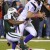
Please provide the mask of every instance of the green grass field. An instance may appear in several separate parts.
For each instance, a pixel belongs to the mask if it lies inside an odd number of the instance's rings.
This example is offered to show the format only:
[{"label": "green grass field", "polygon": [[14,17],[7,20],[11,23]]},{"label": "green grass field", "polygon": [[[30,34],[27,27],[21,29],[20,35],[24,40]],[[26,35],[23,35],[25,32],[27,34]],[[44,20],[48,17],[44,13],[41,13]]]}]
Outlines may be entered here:
[{"label": "green grass field", "polygon": [[[37,48],[41,49],[50,50],[50,41],[30,41],[29,43],[28,41],[28,46],[32,48]],[[7,46],[7,41],[0,41],[0,50],[6,50],[11,48],[11,46]]]}]

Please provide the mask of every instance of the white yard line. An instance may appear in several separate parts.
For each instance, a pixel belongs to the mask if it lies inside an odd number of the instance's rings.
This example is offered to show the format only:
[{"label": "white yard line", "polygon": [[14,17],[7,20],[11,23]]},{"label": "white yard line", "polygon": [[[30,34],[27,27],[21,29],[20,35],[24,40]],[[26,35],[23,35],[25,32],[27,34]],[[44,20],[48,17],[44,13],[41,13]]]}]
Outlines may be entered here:
[{"label": "white yard line", "polygon": [[[12,50],[14,49],[6,49],[8,50]],[[14,50],[19,50],[20,49],[16,49]]]},{"label": "white yard line", "polygon": [[45,49],[35,49],[37,48],[33,49],[34,50],[47,50]]},{"label": "white yard line", "polygon": [[29,40],[32,42],[50,42],[50,40]]},{"label": "white yard line", "polygon": [[5,39],[0,39],[0,41],[8,41]]},{"label": "white yard line", "polygon": [[[31,50],[47,50],[45,49],[37,49],[39,48],[35,49],[37,48]],[[6,49],[8,50],[12,50],[14,49]],[[14,50],[19,50],[20,49],[16,49]]]},{"label": "white yard line", "polygon": [[[29,40],[32,42],[50,42],[50,40]],[[0,39],[0,41],[8,41],[5,39]]]}]

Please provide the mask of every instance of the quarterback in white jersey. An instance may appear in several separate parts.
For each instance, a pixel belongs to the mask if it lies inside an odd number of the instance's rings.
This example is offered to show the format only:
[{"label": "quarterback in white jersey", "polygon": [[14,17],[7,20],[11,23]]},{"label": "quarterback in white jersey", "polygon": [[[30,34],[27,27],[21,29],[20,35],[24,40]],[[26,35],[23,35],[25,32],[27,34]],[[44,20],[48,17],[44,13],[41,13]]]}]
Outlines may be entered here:
[{"label": "quarterback in white jersey", "polygon": [[[37,33],[32,23],[31,23],[31,18],[38,17],[42,18],[44,16],[46,15],[42,13],[37,12],[40,11],[42,5],[42,2],[40,0],[31,0],[25,6],[24,10],[22,11],[22,13],[19,15],[19,17],[17,18],[18,21],[25,21],[25,22],[19,25],[20,31],[23,36],[23,32],[25,28],[30,34],[24,39],[24,44],[27,43],[28,41],[31,40],[33,37],[36,37]],[[25,20],[26,20],[26,21]]]}]

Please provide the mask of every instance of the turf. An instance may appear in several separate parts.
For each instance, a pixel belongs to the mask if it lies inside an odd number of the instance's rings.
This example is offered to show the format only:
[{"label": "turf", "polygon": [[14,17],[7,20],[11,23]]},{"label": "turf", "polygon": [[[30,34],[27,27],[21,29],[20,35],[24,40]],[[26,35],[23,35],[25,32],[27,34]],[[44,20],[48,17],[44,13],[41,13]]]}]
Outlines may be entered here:
[{"label": "turf", "polygon": [[[50,50],[50,42],[29,42],[27,43],[29,47],[34,48],[38,48],[41,49],[39,48],[43,49]],[[9,49],[12,47],[10,46],[7,45],[7,41],[2,42],[4,41],[0,41],[0,50],[4,50]]]},{"label": "turf", "polygon": [[43,49],[50,50],[50,42],[30,42],[28,43],[29,47],[36,48]]},{"label": "turf", "polygon": [[11,46],[9,46],[8,47],[7,42],[2,42],[4,41],[0,42],[0,50],[5,50],[11,48]]}]

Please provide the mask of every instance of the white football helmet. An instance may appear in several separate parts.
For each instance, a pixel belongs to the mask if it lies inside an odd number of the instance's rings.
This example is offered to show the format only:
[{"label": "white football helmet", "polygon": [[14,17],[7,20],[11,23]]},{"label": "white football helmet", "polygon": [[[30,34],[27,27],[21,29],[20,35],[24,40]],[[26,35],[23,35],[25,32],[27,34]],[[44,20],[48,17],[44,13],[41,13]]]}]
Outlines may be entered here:
[{"label": "white football helmet", "polygon": [[7,13],[10,14],[11,14],[15,12],[17,13],[17,10],[14,8],[12,7],[8,9]]}]

